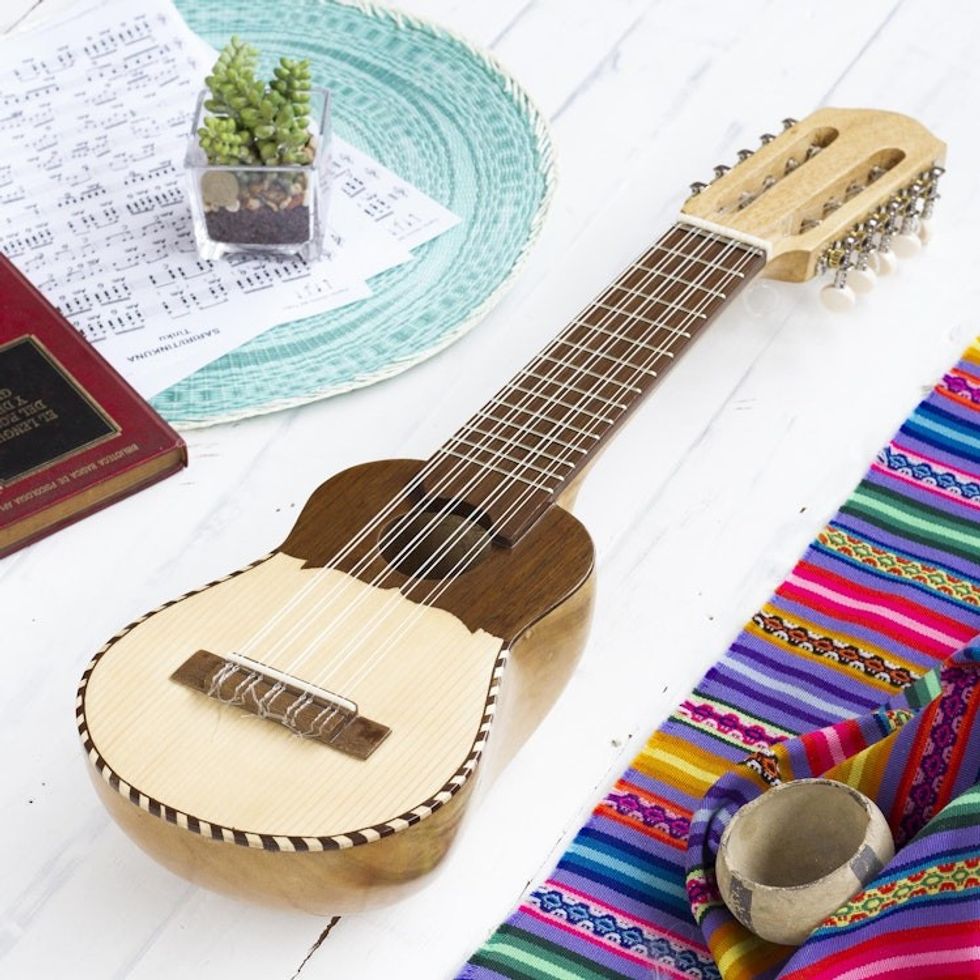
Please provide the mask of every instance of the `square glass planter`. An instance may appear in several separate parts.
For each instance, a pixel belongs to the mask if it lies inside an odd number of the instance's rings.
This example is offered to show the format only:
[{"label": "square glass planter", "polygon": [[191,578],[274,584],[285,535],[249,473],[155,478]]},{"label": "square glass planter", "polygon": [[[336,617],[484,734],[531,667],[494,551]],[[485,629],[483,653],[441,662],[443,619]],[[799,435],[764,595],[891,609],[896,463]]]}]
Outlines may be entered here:
[{"label": "square glass planter", "polygon": [[330,179],[330,93],[323,88],[312,88],[310,100],[311,132],[315,147],[315,157],[310,164],[268,166],[249,164],[211,165],[201,147],[197,134],[207,113],[203,103],[211,95],[205,90],[199,95],[185,158],[185,167],[197,250],[202,258],[213,260],[233,252],[265,253],[301,256],[308,261],[321,256],[324,243]]}]

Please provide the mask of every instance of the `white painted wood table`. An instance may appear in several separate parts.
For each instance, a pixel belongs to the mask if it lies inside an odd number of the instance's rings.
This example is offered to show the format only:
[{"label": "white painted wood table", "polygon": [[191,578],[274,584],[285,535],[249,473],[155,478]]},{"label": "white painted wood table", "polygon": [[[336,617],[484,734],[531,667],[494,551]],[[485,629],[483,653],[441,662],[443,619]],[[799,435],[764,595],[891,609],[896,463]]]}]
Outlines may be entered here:
[{"label": "white painted wood table", "polygon": [[[509,296],[475,332],[432,360],[389,382],[299,410],[191,433],[189,470],[0,563],[0,735],[3,747],[0,975],[6,978],[439,978],[449,976],[549,863],[603,788],[774,586],[917,399],[977,331],[980,284],[975,269],[980,143],[975,111],[980,95],[980,10],[973,3],[881,0],[727,4],[690,0],[402,0],[404,8],[433,17],[492,49],[529,89],[551,122],[560,162],[560,188],[542,240]],[[357,461],[386,456],[425,456],[673,218],[687,186],[789,115],[801,116],[821,104],[888,107],[916,115],[951,145],[934,242],[845,318],[823,312],[810,287],[757,284],[725,315],[646,404],[587,481],[577,508],[599,548],[599,600],[592,638],[577,674],[559,704],[468,821],[453,853],[424,890],[395,907],[333,922],[246,906],[187,885],[144,857],[107,818],[91,789],[72,720],[76,681],[88,658],[116,628],[158,603],[238,567],[282,540],[308,493],[327,475]],[[0,8],[0,29],[25,29],[70,7],[68,0],[7,0]]]}]

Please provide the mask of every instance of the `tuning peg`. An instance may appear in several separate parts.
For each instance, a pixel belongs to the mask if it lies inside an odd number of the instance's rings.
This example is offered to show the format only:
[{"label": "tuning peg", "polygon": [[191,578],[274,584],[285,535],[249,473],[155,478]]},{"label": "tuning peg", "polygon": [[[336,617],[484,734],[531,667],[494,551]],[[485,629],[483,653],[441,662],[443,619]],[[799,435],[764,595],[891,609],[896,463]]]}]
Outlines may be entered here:
[{"label": "tuning peg", "polygon": [[741,149],[737,151],[738,162],[740,163],[745,161],[751,157],[754,153],[754,151],[749,149]]},{"label": "tuning peg", "polygon": [[760,136],[760,141],[762,145],[766,145],[776,139],[775,135],[769,133],[765,133]]},{"label": "tuning peg", "polygon": [[838,286],[835,282],[822,287],[820,291],[820,299],[825,308],[832,312],[846,312],[853,308],[856,302],[856,295],[850,285],[845,284]]},{"label": "tuning peg", "polygon": [[722,177],[731,169],[728,165],[720,164],[713,167],[716,180],[717,179]]},{"label": "tuning peg", "polygon": [[860,294],[866,294],[872,291],[877,282],[877,276],[867,263],[862,267],[857,267],[851,270],[848,277],[848,283],[855,293]]},{"label": "tuning peg", "polygon": [[889,275],[895,272],[898,266],[898,259],[894,252],[889,249],[883,251],[879,251],[871,256],[868,263],[879,276],[884,276]]},{"label": "tuning peg", "polygon": [[877,283],[877,276],[873,268],[874,250],[874,238],[877,227],[877,223],[874,218],[870,218],[860,227],[858,237],[849,239],[854,245],[854,267],[850,270],[849,281],[857,294],[865,294],[871,291]]},{"label": "tuning peg", "polygon": [[853,307],[856,301],[855,289],[848,283],[857,254],[857,239],[852,235],[832,245],[829,257],[834,280],[820,290],[821,303],[831,312],[845,312]]},{"label": "tuning peg", "polygon": [[695,196],[701,193],[708,185],[708,183],[697,181],[691,183],[690,186],[691,196]]},{"label": "tuning peg", "polygon": [[785,117],[782,121],[783,130],[785,131],[790,129],[797,124],[798,120],[794,118],[790,117]]},{"label": "tuning peg", "polygon": [[900,258],[905,259],[913,257],[921,250],[923,242],[916,234],[912,232],[896,234],[892,239],[891,244],[893,252]]}]

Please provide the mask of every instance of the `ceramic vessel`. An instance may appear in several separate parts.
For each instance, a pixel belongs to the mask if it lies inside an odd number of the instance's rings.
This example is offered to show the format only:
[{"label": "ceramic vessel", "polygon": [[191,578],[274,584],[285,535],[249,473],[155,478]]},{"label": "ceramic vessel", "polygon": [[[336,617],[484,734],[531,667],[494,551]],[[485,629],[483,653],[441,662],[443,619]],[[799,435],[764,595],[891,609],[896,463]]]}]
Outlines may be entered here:
[{"label": "ceramic vessel", "polygon": [[827,779],[802,779],[779,784],[737,811],[722,836],[715,867],[721,896],[737,919],[754,933],[767,940],[784,945],[799,946],[819,924],[872,880],[894,855],[894,844],[888,824],[876,804],[862,793],[842,783]]},{"label": "ceramic vessel", "polygon": [[311,91],[312,138],[315,149],[314,159],[306,165],[218,165],[209,163],[196,135],[207,113],[204,104],[210,93],[200,92],[189,138],[185,164],[196,245],[201,258],[213,260],[233,252],[255,252],[267,254],[298,255],[309,261],[322,255],[326,228],[325,214],[329,197],[330,93],[315,86]]}]

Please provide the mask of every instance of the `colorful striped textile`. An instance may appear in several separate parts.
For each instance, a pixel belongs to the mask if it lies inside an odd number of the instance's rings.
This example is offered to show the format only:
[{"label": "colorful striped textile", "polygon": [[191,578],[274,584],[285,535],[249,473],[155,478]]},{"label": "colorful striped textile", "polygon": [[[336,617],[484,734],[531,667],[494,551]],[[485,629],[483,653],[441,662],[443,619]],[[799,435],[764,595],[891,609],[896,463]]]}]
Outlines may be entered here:
[{"label": "colorful striped textile", "polygon": [[[687,844],[692,821],[711,786],[750,756],[761,774],[777,778],[775,746],[798,735],[871,715],[883,729],[876,733],[860,720],[841,731],[844,741],[810,740],[812,771],[826,771],[908,719],[908,712],[875,710],[903,702],[902,693],[980,633],[980,346],[976,340],[879,454],[863,480],[764,607],[755,614],[725,654],[650,739],[573,840],[549,877],[526,895],[516,911],[469,960],[458,976],[466,980],[679,977],[706,980],[722,975],[691,910],[686,884]],[[979,941],[938,925],[923,911],[921,930],[904,933],[884,973],[844,972],[849,976],[980,977],[980,965],[938,966],[931,952],[947,942],[959,950]],[[911,876],[941,860],[958,820],[970,838],[976,794],[952,801],[897,857],[889,872]],[[777,974],[791,950],[769,946],[740,976],[761,977]],[[785,966],[793,977],[837,976],[804,964],[819,934]],[[917,934],[939,945],[908,945]],[[971,891],[971,918],[977,919],[976,897]],[[973,832],[974,857],[980,846]]]}]

